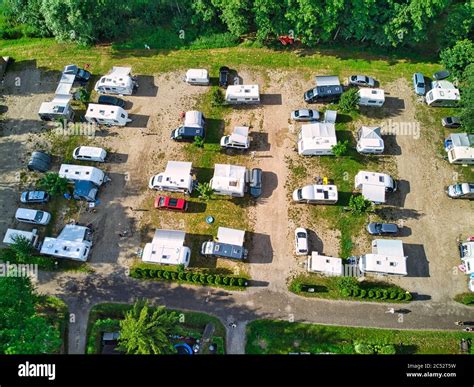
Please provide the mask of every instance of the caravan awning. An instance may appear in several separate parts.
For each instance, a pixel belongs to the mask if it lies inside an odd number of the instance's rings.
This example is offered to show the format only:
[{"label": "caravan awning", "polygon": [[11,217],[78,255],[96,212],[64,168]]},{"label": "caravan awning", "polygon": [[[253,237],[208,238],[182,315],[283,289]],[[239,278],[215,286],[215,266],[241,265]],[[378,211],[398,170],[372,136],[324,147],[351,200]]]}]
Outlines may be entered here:
[{"label": "caravan awning", "polygon": [[245,231],[239,230],[223,227],[219,227],[218,231],[217,238],[220,243],[224,243],[232,245],[241,246],[243,246]]},{"label": "caravan awning", "polygon": [[385,203],[385,188],[384,186],[380,186],[368,184],[363,184],[362,189],[362,194],[366,199],[371,201],[375,203]]}]

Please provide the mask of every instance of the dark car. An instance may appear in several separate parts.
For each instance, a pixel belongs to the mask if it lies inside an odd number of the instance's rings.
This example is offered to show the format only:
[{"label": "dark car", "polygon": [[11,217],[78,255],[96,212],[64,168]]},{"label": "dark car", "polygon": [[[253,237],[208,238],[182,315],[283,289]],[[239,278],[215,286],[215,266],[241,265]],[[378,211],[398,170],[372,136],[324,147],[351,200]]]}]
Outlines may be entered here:
[{"label": "dark car", "polygon": [[304,97],[305,102],[309,103],[328,102],[338,101],[342,94],[343,90],[342,86],[338,85],[332,86],[318,86],[305,92]]},{"label": "dark car", "polygon": [[124,108],[125,106],[125,101],[117,97],[111,96],[104,95],[100,96],[98,100],[98,104],[107,105],[120,106],[118,107]]},{"label": "dark car", "polygon": [[228,67],[224,66],[222,66],[219,70],[219,86],[223,87],[227,87],[229,83],[229,78],[230,70]]},{"label": "dark car", "polygon": [[442,118],[442,124],[444,127],[451,128],[458,128],[462,125],[460,117],[450,116],[448,117],[446,117]]},{"label": "dark car", "polygon": [[450,74],[448,70],[443,70],[436,72],[433,74],[433,78],[436,80],[442,80],[447,78],[451,75]]},{"label": "dark car", "polygon": [[262,170],[259,168],[255,168],[251,170],[250,177],[249,188],[250,186],[250,195],[255,198],[257,198],[261,196],[262,192]]},{"label": "dark car", "polygon": [[369,234],[374,235],[393,235],[398,233],[399,231],[398,225],[397,225],[393,223],[382,223],[372,222],[367,225],[367,230]]},{"label": "dark car", "polygon": [[63,71],[63,74],[70,74],[75,75],[75,79],[79,82],[84,83],[88,82],[91,76],[91,74],[89,71],[82,69],[75,65],[66,65]]},{"label": "dark car", "polygon": [[171,139],[175,140],[176,141],[190,141],[190,142],[194,141],[195,137],[204,138],[205,138],[205,129],[202,127],[190,127],[182,126],[178,128],[171,131]]},{"label": "dark car", "polygon": [[33,152],[30,160],[28,163],[27,167],[30,171],[34,171],[45,172],[49,170],[51,166],[51,156],[43,152],[38,151],[34,151],[36,152]]},{"label": "dark car", "polygon": [[22,192],[20,199],[21,203],[28,203],[26,204],[35,203],[45,203],[49,201],[49,195],[47,192],[43,191],[24,191],[26,192]]}]

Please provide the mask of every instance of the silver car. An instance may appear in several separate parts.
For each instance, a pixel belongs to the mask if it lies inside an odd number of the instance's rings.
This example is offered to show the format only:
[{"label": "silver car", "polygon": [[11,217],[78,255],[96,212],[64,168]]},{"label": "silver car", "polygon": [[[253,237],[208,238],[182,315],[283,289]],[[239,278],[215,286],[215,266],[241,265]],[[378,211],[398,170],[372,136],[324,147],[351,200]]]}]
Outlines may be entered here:
[{"label": "silver car", "polygon": [[375,86],[375,81],[373,78],[363,75],[353,75],[349,77],[349,83],[352,85],[356,86],[373,87]]},{"label": "silver car", "polygon": [[300,122],[309,121],[316,121],[320,119],[320,114],[319,112],[315,110],[305,109],[300,109],[293,111],[291,114],[291,119],[295,121],[302,121]]}]

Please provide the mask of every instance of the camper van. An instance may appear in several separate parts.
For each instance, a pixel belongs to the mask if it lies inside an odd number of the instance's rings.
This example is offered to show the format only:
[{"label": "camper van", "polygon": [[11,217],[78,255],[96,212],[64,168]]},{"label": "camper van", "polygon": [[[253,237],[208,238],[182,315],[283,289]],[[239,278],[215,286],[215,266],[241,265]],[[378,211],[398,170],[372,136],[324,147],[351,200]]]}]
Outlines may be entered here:
[{"label": "camper van", "polygon": [[46,121],[53,121],[60,120],[73,121],[75,113],[70,104],[71,98],[66,98],[59,96],[61,97],[56,97],[50,102],[43,102],[41,105],[38,113],[41,120]]},{"label": "camper van", "polygon": [[210,81],[208,71],[205,69],[189,69],[186,73],[185,78],[185,82],[192,85],[209,85]]},{"label": "camper van", "polygon": [[225,99],[227,103],[232,104],[255,104],[260,102],[259,85],[230,85],[226,90]]},{"label": "camper van", "polygon": [[184,246],[186,232],[174,230],[168,230],[156,229],[152,242],[145,245],[142,255],[142,261],[148,263],[153,263],[163,265],[182,265],[185,267],[189,266],[191,253],[190,247]]},{"label": "camper van", "polygon": [[381,135],[381,127],[367,127],[363,126],[358,130],[357,135],[358,140],[356,147],[357,152],[364,154],[382,154],[384,151],[384,142]]},{"label": "camper van", "polygon": [[74,149],[73,154],[73,158],[77,160],[85,161],[104,162],[108,153],[102,148],[85,146],[81,146]]},{"label": "camper van", "polygon": [[446,192],[449,197],[455,199],[461,198],[462,199],[474,199],[474,183],[458,183],[449,186],[446,188]]},{"label": "camper van", "polygon": [[67,179],[73,183],[76,181],[90,181],[98,187],[104,183],[107,178],[104,172],[96,167],[75,165],[67,164],[62,164],[59,171],[59,175]]},{"label": "camper van", "polygon": [[40,253],[46,255],[53,256],[53,257],[70,259],[82,262],[87,261],[92,245],[91,230],[87,227],[76,225],[66,225],[60,233],[57,238],[50,237],[46,237],[41,247]]},{"label": "camper van", "polygon": [[379,107],[383,106],[385,101],[385,97],[384,90],[380,89],[366,88],[360,88],[358,92],[359,96],[359,106],[372,106]]},{"label": "camper van", "polygon": [[138,87],[138,85],[132,76],[130,67],[113,67],[111,72],[106,75],[101,77],[95,85],[94,89],[97,93],[102,94],[125,95],[132,95],[134,90]]},{"label": "camper van", "polygon": [[361,190],[362,194],[366,199],[378,204],[385,203],[385,192],[393,192],[397,190],[397,183],[392,177],[387,174],[374,172],[363,171],[359,171],[355,177],[355,190]]},{"label": "camper van", "polygon": [[220,145],[224,148],[247,149],[250,147],[250,139],[248,135],[249,131],[249,127],[234,127],[232,134],[222,137],[220,141]]},{"label": "camper van", "polygon": [[329,102],[338,100],[343,93],[343,89],[337,76],[315,76],[315,87],[309,90],[304,93],[304,100],[308,103]]},{"label": "camper van", "polygon": [[248,252],[243,246],[244,243],[245,231],[223,227],[219,227],[216,241],[207,241],[202,244],[201,249],[201,254],[205,256],[220,258],[225,258],[242,260],[247,258]]},{"label": "camper van", "polygon": [[184,124],[171,132],[171,138],[176,141],[193,141],[195,137],[205,138],[205,119],[203,113],[199,111],[188,111],[185,115]]},{"label": "camper van", "polygon": [[317,184],[313,185],[308,185],[294,191],[292,195],[293,200],[300,203],[319,204],[333,204],[337,203],[338,197],[338,193],[337,186],[333,185],[328,185]]},{"label": "camper van", "polygon": [[235,197],[243,197],[245,192],[246,184],[246,167],[227,164],[215,164],[213,179],[210,180],[210,184],[216,195],[227,195]]},{"label": "camper van", "polygon": [[23,238],[29,241],[31,245],[35,248],[37,248],[38,247],[39,237],[37,233],[37,229],[33,229],[30,233],[30,231],[26,231],[13,229],[7,229],[7,231],[4,237],[3,242],[5,244],[9,245],[14,244],[19,237]]},{"label": "camper van", "polygon": [[89,104],[85,117],[88,122],[101,125],[116,126],[125,126],[127,123],[133,121],[128,118],[128,113],[122,108],[118,106],[106,105],[93,104]]},{"label": "camper van", "polygon": [[182,192],[189,195],[193,190],[194,186],[194,181],[192,175],[192,162],[168,161],[165,171],[151,177],[149,181],[149,188],[161,191]]},{"label": "camper van", "polygon": [[432,88],[426,95],[425,99],[426,103],[430,106],[437,107],[446,107],[457,106],[460,100],[460,93],[458,89],[450,82],[445,80],[439,81],[432,81]]},{"label": "camper van", "polygon": [[302,125],[301,129],[298,135],[298,153],[305,156],[324,155],[333,155],[332,149],[337,143],[335,123],[319,122],[316,123]]}]

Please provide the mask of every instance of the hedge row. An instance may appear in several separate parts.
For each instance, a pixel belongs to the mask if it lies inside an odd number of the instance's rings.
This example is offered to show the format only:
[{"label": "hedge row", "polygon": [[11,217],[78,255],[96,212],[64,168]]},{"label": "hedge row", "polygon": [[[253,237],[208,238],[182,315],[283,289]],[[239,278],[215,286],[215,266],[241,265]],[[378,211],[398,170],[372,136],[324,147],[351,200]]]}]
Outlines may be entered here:
[{"label": "hedge row", "polygon": [[359,288],[351,289],[345,288],[341,290],[341,295],[344,297],[353,297],[373,299],[389,300],[398,301],[410,301],[414,298],[410,292],[400,291],[390,291],[386,289],[374,290],[367,290]]},{"label": "hedge row", "polygon": [[215,275],[214,274],[194,273],[190,271],[174,271],[149,268],[138,268],[140,267],[131,269],[130,276],[134,278],[145,279],[158,279],[174,281],[182,281],[202,285],[213,285],[235,287],[241,287],[243,288],[248,286],[248,280],[240,277]]}]

